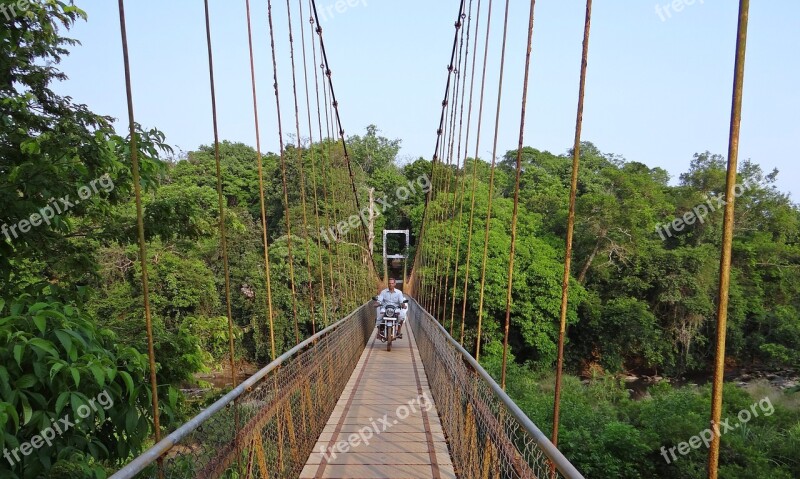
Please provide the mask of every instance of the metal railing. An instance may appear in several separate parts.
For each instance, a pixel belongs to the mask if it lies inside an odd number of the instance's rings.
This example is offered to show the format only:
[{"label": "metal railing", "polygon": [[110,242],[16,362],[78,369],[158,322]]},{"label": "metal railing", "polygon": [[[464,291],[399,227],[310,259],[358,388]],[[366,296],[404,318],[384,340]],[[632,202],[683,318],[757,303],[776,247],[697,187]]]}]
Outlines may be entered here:
[{"label": "metal railing", "polygon": [[464,479],[495,477],[532,479],[561,477],[571,479],[584,479],[581,474],[519,408],[470,354],[459,345],[435,319],[417,303],[411,300],[411,324],[444,430],[449,442],[453,463],[459,478]]},{"label": "metal railing", "polygon": [[[169,479],[188,478],[206,479],[250,477],[265,478],[286,478],[299,476],[360,357],[374,328],[375,308],[364,305],[345,318],[298,345],[261,370],[204,411],[113,475],[110,479],[149,478]],[[163,474],[159,474],[159,460]]]}]

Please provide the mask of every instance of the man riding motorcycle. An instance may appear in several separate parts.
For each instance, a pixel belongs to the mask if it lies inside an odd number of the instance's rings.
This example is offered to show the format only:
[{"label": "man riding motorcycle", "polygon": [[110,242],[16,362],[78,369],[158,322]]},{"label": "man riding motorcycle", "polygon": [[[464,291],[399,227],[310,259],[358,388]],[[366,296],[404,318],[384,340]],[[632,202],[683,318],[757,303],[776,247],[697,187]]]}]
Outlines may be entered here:
[{"label": "man riding motorcycle", "polygon": [[376,328],[378,327],[385,311],[386,306],[393,305],[398,308],[398,315],[397,338],[402,338],[402,327],[407,315],[407,308],[406,299],[404,295],[400,290],[396,289],[396,282],[395,278],[390,278],[388,282],[389,287],[385,289],[377,296],[373,299],[379,304],[379,309],[376,324]]}]

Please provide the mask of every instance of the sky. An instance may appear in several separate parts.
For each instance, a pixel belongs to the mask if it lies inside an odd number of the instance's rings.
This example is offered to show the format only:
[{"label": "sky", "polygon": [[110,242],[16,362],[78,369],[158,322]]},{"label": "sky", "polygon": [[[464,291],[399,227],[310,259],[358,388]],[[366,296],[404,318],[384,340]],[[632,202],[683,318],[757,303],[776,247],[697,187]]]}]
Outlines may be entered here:
[{"label": "sky", "polygon": [[[708,151],[727,156],[738,9],[735,0],[594,0],[583,132],[582,139],[593,143],[602,151],[669,171],[673,185],[688,168],[694,153]],[[369,124],[376,124],[384,137],[402,140],[401,161],[433,156],[459,0],[349,0],[343,0],[337,11],[335,0],[316,0],[346,135],[363,134]],[[213,141],[203,2],[199,0],[129,0],[126,5],[136,120],[144,126],[162,129],[169,143],[186,152]],[[797,201],[800,166],[792,150],[800,136],[800,97],[796,89],[800,82],[800,2],[793,0],[753,1],[751,6],[739,161],[750,159],[768,172],[779,169],[777,187]],[[537,0],[525,135],[525,145],[562,154],[573,145],[585,5],[583,0]],[[118,131],[128,128],[117,2],[109,0],[78,0],[90,19],[80,23],[68,34],[82,42],[60,66],[69,78],[55,89],[98,112],[118,119]],[[245,0],[210,0],[220,138],[255,145],[245,4]],[[528,22],[529,2],[511,0],[497,155],[517,147]],[[266,0],[251,0],[263,151],[279,150]],[[505,2],[494,0],[490,40],[484,118],[479,147],[472,136],[469,152],[491,160]],[[275,0],[273,7],[281,104],[285,133],[295,131],[286,3]],[[298,1],[291,0],[300,87],[303,81]],[[479,58],[482,62],[488,0],[482,0]],[[306,119],[305,99],[301,97],[301,117]],[[310,42],[309,22],[305,19],[306,42]],[[474,103],[477,110],[479,91],[476,87]],[[474,19],[479,0],[473,0]]]}]

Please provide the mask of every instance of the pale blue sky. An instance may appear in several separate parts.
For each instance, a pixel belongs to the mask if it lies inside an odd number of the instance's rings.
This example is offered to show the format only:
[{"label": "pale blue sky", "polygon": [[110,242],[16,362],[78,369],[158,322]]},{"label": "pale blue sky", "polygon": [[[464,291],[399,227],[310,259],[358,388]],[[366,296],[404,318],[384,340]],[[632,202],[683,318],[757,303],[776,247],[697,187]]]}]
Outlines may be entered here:
[{"label": "pale blue sky", "polygon": [[[693,153],[707,150],[725,155],[727,150],[738,1],[730,0],[696,0],[681,11],[659,16],[655,8],[668,0],[595,0],[583,136],[602,150],[669,171],[674,178],[687,169]],[[458,0],[364,0],[340,13],[328,9],[335,0],[318,0],[320,14],[328,17],[322,22],[346,133],[360,135],[368,124],[375,123],[386,137],[402,139],[401,159],[432,156]],[[128,0],[127,10],[137,121],[164,131],[170,143],[186,151],[213,141],[202,0]],[[800,170],[794,148],[799,138],[800,84],[800,3],[795,0],[755,0],[751,8],[740,159],[750,158],[768,171],[779,168],[779,189],[797,192]],[[581,0],[538,0],[537,7],[525,144],[559,154],[572,146],[585,1]],[[89,13],[89,22],[78,26],[71,34],[83,42],[61,66],[71,79],[57,88],[100,113],[127,118],[116,2],[108,0],[79,0],[77,4]],[[211,0],[221,138],[254,145],[244,0]],[[512,0],[512,5],[499,154],[516,147],[529,2]],[[263,149],[278,150],[265,0],[252,0]],[[504,1],[495,0],[486,118],[480,156],[490,158]],[[276,0],[273,5],[278,36],[280,85],[287,133],[294,130],[284,1]],[[296,29],[296,47],[301,43]]]}]

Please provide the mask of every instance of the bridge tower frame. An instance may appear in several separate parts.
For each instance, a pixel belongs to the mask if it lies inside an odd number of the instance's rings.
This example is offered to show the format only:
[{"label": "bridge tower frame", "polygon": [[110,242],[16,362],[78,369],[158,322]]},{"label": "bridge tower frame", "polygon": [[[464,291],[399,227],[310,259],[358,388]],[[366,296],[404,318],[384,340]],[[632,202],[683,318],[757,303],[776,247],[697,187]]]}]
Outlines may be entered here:
[{"label": "bridge tower frame", "polygon": [[[383,230],[383,248],[384,284],[388,284],[388,278],[389,260],[399,259],[403,261],[402,272],[403,270],[402,280],[397,281],[400,285],[404,287],[406,283],[406,274],[408,262],[408,252],[410,244],[410,230],[406,229],[407,230]],[[387,237],[390,235],[400,235],[404,237],[405,243],[401,253],[388,253]]]}]

